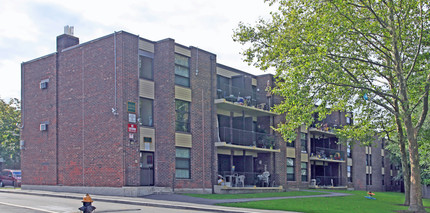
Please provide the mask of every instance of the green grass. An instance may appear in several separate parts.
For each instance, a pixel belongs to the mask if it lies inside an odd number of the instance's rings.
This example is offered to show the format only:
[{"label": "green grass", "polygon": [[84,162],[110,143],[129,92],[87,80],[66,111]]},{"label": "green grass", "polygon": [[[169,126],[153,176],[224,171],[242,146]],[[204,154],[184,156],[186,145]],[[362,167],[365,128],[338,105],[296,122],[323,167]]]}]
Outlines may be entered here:
[{"label": "green grass", "polygon": [[318,192],[298,191],[287,191],[289,192],[268,193],[264,193],[244,194],[183,194],[192,197],[196,197],[210,199],[231,199],[250,198],[256,198],[277,197],[283,197],[298,196],[302,196],[315,195],[326,194],[324,193]]},{"label": "green grass", "polygon": [[[348,193],[353,195],[342,197],[330,197],[312,198],[290,199],[286,199],[265,201],[261,201],[238,203],[232,203],[218,204],[224,206],[260,209],[294,211],[312,213],[342,213],[346,212],[351,213],[360,213],[364,212],[369,213],[378,213],[391,212],[401,210],[407,210],[408,206],[400,206],[404,200],[404,195],[400,193],[390,192],[375,192],[375,200],[366,199],[364,196],[368,196],[365,191],[346,191],[336,190],[332,192]],[[424,206],[430,206],[430,199],[423,199]],[[430,212],[430,209],[426,208],[427,212]]]}]

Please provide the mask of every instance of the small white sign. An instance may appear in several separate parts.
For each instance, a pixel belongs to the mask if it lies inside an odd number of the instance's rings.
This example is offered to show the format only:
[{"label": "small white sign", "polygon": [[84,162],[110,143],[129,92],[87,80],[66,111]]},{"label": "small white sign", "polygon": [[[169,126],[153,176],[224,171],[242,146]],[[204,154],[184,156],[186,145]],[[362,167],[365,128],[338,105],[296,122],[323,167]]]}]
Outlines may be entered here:
[{"label": "small white sign", "polygon": [[129,133],[129,139],[134,139],[134,133]]},{"label": "small white sign", "polygon": [[127,114],[130,116],[128,116],[129,118],[129,122],[132,123],[136,123],[136,114],[131,113]]}]

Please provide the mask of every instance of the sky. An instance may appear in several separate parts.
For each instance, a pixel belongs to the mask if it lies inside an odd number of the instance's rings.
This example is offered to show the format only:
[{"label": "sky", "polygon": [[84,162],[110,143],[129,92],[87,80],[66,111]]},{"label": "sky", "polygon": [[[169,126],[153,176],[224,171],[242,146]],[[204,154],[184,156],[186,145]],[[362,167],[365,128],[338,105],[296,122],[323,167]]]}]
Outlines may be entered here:
[{"label": "sky", "polygon": [[80,44],[114,32],[123,30],[128,32],[153,41],[157,41],[167,38],[172,38],[177,43],[187,46],[194,46],[213,53],[217,55],[217,62],[243,71],[258,75],[265,73],[243,62],[243,56],[239,53],[246,48],[232,40],[233,30],[237,28],[239,22],[255,25],[259,18],[268,19],[270,11],[275,9],[262,0],[134,0],[110,1],[87,0],[0,0],[0,99],[20,98],[21,78],[21,63],[56,52],[56,37],[64,33],[64,25],[74,26],[74,35],[80,39]]}]

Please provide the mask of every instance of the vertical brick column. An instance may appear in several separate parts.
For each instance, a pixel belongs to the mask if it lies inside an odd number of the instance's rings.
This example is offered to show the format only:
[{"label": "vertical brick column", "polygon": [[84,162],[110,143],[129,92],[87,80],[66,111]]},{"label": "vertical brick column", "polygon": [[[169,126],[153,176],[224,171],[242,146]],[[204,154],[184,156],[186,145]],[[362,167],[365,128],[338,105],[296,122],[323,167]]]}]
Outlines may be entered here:
[{"label": "vertical brick column", "polygon": [[166,39],[155,43],[154,66],[155,100],[154,101],[154,126],[156,134],[156,143],[154,160],[155,166],[155,185],[158,186],[171,187],[174,182],[175,174],[175,89],[174,72],[175,67],[174,62],[174,48],[175,44],[173,39]]}]

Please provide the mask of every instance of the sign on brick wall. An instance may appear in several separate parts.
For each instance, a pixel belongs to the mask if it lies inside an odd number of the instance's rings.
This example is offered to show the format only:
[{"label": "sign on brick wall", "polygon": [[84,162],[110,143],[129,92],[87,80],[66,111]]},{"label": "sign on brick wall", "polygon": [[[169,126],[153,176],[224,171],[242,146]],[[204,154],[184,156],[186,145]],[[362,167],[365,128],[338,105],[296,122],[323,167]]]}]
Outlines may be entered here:
[{"label": "sign on brick wall", "polygon": [[128,124],[128,132],[133,133],[137,133],[137,125],[135,124]]},{"label": "sign on brick wall", "polygon": [[136,111],[136,103],[134,102],[128,102],[127,106],[127,110],[128,112],[132,112],[135,113]]}]

